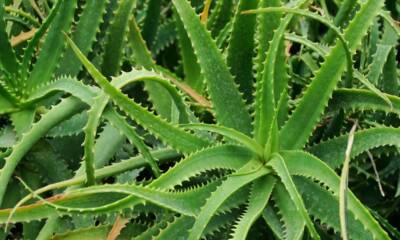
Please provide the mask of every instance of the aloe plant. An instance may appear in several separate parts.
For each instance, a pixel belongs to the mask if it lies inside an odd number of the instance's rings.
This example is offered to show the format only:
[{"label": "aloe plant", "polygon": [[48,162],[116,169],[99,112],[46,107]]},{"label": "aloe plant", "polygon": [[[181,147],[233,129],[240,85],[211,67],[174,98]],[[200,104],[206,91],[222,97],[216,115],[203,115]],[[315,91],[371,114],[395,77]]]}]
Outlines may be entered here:
[{"label": "aloe plant", "polygon": [[[251,239],[259,237],[270,239],[389,239],[400,236],[392,217],[399,215],[396,209],[400,186],[397,179],[400,168],[396,161],[399,144],[399,113],[397,48],[400,30],[395,19],[398,15],[399,3],[380,0],[351,1],[299,1],[261,0],[216,1],[156,0],[16,1],[12,7],[9,1],[0,0],[0,167],[0,237],[35,239]],[[13,45],[13,33],[35,26],[30,40]],[[368,197],[364,191],[377,188],[386,196],[387,206],[382,206],[379,191]]]}]

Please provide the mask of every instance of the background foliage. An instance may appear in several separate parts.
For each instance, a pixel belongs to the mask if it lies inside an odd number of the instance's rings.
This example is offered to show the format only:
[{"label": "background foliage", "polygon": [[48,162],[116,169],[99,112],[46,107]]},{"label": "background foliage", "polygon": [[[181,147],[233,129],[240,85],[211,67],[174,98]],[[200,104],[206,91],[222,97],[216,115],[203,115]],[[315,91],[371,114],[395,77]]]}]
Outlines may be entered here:
[{"label": "background foliage", "polygon": [[0,0],[0,239],[351,239],[399,239],[400,161],[399,155],[400,129],[399,67],[400,3],[395,0],[251,0]]}]

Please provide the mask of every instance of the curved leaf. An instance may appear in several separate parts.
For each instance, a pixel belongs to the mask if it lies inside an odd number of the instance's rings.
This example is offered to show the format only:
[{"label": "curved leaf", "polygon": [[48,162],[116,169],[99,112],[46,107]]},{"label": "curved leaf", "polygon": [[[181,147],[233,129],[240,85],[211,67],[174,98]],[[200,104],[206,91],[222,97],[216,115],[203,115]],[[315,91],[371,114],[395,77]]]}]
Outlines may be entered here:
[{"label": "curved leaf", "polygon": [[[332,99],[329,104],[329,110],[334,111],[342,109],[347,110],[353,110],[357,109],[361,110],[365,110],[382,111],[387,113],[391,113],[400,114],[400,98],[396,96],[382,93],[385,98],[383,98],[375,93],[371,91],[359,89],[339,89],[333,92]],[[386,98],[392,104],[388,104]]]},{"label": "curved leaf", "polygon": [[234,227],[234,231],[232,235],[232,239],[238,240],[239,239],[246,239],[248,233],[250,229],[253,224],[262,213],[263,210],[266,206],[269,200],[270,196],[275,184],[275,179],[270,176],[265,176],[261,178],[254,181],[250,194],[247,208]]},{"label": "curved leaf", "polygon": [[208,145],[207,141],[185,132],[178,128],[171,125],[165,121],[157,117],[139,105],[134,102],[127,96],[121,93],[117,88],[113,87],[103,75],[92,65],[71,40],[67,37],[68,42],[73,49],[75,53],[96,81],[116,104],[120,108],[136,121],[154,133],[168,143],[184,152],[192,152]]},{"label": "curved leaf", "polygon": [[271,161],[266,164],[272,167],[280,178],[288,193],[304,221],[308,229],[310,234],[313,239],[320,239],[320,238],[315,228],[313,223],[310,218],[310,217],[305,208],[304,203],[294,184],[293,180],[290,175],[288,168],[286,165],[285,161],[282,157],[278,155],[273,157]]},{"label": "curved leaf", "polygon": [[0,205],[1,205],[9,180],[18,164],[24,156],[37,141],[42,137],[53,127],[62,121],[72,116],[80,111],[85,107],[80,100],[72,97],[67,99],[66,99],[57,105],[51,110],[49,112],[42,116],[41,120],[34,124],[30,130],[24,134],[20,141],[13,147],[13,151],[6,159],[5,165],[3,167],[0,171],[0,182],[3,184],[0,184]]},{"label": "curved leaf", "polygon": [[[378,128],[374,128],[358,131],[355,134],[355,139],[351,153],[351,157],[355,157],[364,152],[377,147],[388,145],[393,145],[398,146],[400,142],[400,129],[396,128],[384,127],[380,127]],[[321,159],[332,168],[336,168],[340,167],[343,163],[347,144],[348,135],[344,135],[320,143],[310,147],[309,151]]]},{"label": "curved leaf", "polygon": [[[272,194],[272,198],[273,198],[280,215],[281,219],[280,219],[283,224],[283,239],[292,240],[298,239],[302,239],[304,234],[305,221],[300,215],[300,214],[293,202],[287,191],[282,183],[278,183],[274,189],[274,191]],[[305,205],[307,206],[306,200],[304,200]]]},{"label": "curved leaf", "polygon": [[[282,153],[289,171],[293,175],[298,175],[316,179],[333,192],[334,196],[338,197],[339,191],[340,180],[336,173],[323,162],[317,158],[304,152],[298,151],[288,151]],[[359,200],[355,197],[353,193],[349,191],[348,194],[348,211],[352,212],[357,219],[364,225],[366,231],[369,231],[373,235],[374,239],[390,239],[387,234],[379,225],[377,221],[373,218],[371,214]],[[358,139],[356,135],[354,139]]]},{"label": "curved leaf", "polygon": [[[239,170],[236,175],[229,176],[211,195],[207,200],[205,204],[201,209],[192,228],[189,233],[188,240],[196,240],[200,238],[204,230],[212,217],[218,209],[224,202],[227,198],[243,187],[247,184],[271,172],[266,168],[262,167],[260,168],[260,162],[253,160]],[[253,171],[256,169],[257,169],[261,169],[257,171]]]},{"label": "curved leaf", "polygon": [[263,156],[263,152],[264,152],[263,148],[255,141],[246,135],[233,129],[221,126],[208,124],[182,124],[184,125],[179,125],[184,128],[191,129],[204,130],[217,133],[236,141],[242,144],[247,147],[253,151],[261,157]]}]

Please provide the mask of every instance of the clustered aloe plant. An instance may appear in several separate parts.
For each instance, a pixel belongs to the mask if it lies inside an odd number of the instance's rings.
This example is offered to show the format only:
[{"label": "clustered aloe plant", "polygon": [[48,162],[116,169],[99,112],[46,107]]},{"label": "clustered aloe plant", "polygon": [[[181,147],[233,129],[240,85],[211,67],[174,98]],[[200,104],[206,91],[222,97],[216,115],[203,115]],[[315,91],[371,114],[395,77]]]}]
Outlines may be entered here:
[{"label": "clustered aloe plant", "polygon": [[400,239],[398,228],[400,184],[399,170],[400,114],[398,51],[400,3],[395,0],[319,0],[213,0],[0,0],[0,239],[258,239]]}]

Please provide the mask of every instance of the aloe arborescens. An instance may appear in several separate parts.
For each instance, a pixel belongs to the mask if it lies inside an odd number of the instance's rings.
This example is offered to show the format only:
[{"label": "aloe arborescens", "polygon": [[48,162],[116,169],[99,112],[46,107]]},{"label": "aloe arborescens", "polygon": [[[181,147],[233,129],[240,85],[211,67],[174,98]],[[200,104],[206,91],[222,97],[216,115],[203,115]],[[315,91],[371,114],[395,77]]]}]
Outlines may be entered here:
[{"label": "aloe arborescens", "polygon": [[[73,239],[83,233],[90,239],[250,239],[260,236],[282,239],[333,239],[337,236],[353,239],[389,239],[400,234],[379,213],[359,201],[358,192],[345,191],[347,198],[338,198],[344,189],[337,172],[345,160],[350,118],[358,118],[361,126],[374,126],[349,135],[355,139],[350,157],[363,159],[362,153],[382,149],[389,154],[397,151],[386,146],[398,146],[399,130],[384,124],[397,125],[400,111],[397,82],[396,47],[399,30],[390,13],[383,11],[391,5],[381,0],[331,2],[331,6],[320,0],[323,11],[310,1],[248,0],[208,2],[204,11],[211,11],[201,19],[197,13],[203,12],[203,2],[182,0],[165,1],[155,0],[83,1],[36,1],[47,16],[25,48],[12,47],[9,41],[10,30],[19,29],[18,22],[7,21],[6,1],[0,0],[0,112],[5,120],[1,127],[0,186],[0,222],[7,233],[17,223],[23,223],[23,237],[41,239]],[[365,161],[349,164],[367,177],[374,178]],[[20,7],[24,14],[35,15],[25,2]],[[332,7],[339,12],[332,22],[327,11]],[[72,169],[57,176],[53,168]],[[339,201],[348,208],[339,214]],[[309,10],[316,8],[325,12],[323,16]],[[323,33],[313,30],[313,26],[321,27]],[[386,159],[377,152],[376,157]],[[387,116],[377,112],[392,113]],[[368,48],[370,52],[358,51]]]}]

